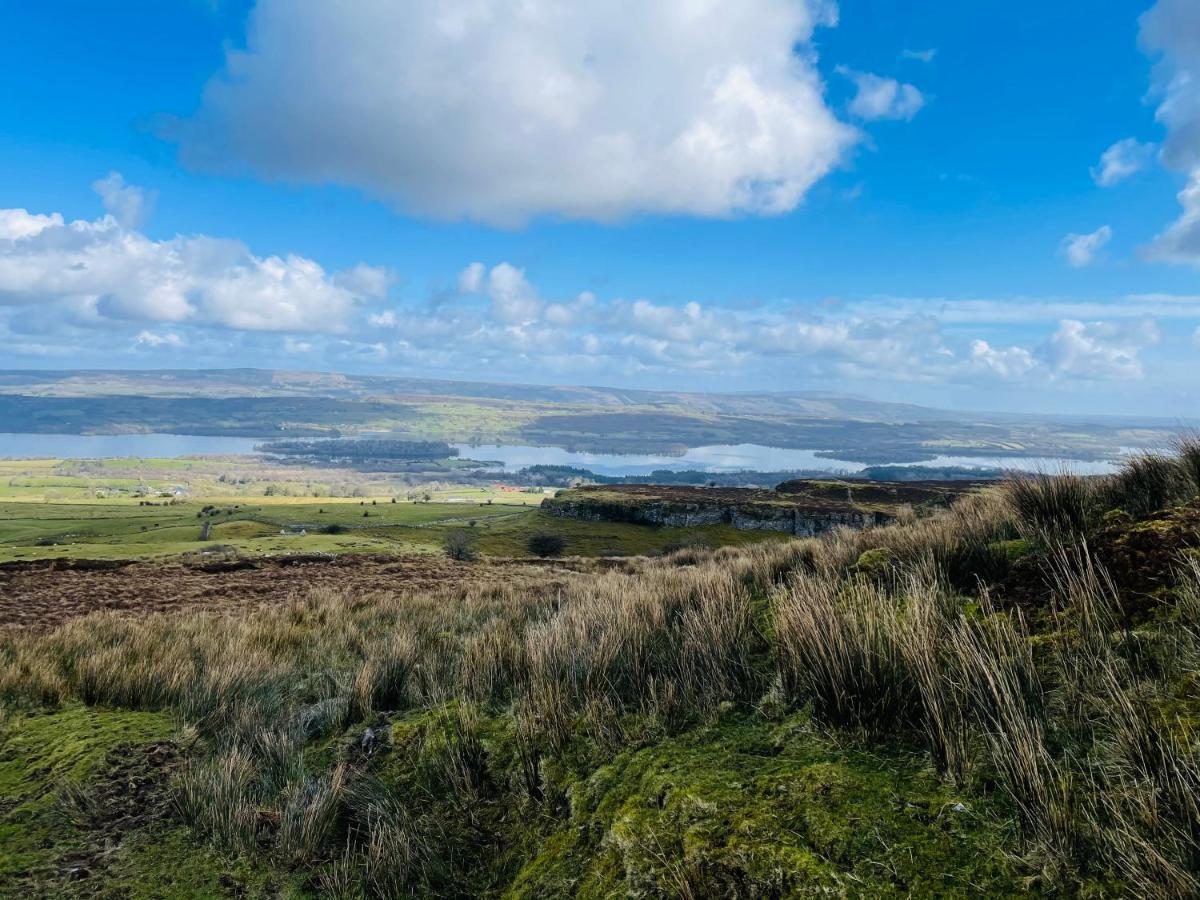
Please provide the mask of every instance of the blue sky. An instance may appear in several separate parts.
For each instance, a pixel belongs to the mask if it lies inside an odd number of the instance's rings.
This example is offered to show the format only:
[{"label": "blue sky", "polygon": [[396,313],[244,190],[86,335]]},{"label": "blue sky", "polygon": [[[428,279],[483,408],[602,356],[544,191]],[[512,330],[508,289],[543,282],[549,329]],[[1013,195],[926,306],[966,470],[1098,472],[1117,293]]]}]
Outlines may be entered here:
[{"label": "blue sky", "polygon": [[259,365],[468,378],[726,390],[830,390],[954,407],[1133,413],[1195,418],[1200,396],[1200,13],[1190,1],[928,3],[778,0],[606,4],[601,11],[550,2],[367,2],[131,0],[118,4],[49,0],[6,8],[0,43],[0,247],[0,366],[25,368]]}]

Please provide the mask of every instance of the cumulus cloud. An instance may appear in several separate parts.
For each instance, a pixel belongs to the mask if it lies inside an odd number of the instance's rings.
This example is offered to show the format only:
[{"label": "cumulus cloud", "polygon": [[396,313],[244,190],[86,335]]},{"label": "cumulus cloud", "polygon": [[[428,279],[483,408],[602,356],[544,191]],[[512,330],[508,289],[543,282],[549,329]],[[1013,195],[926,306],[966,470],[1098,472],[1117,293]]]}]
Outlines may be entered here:
[{"label": "cumulus cloud", "polygon": [[923,49],[925,50],[906,49],[902,51],[902,57],[906,59],[929,63],[936,57],[937,52],[936,48]]},{"label": "cumulus cloud", "polygon": [[1167,136],[1162,148],[1162,160],[1167,166],[1188,174],[1189,182],[1179,195],[1182,210],[1181,216],[1157,237],[1146,251],[1149,258],[1172,263],[1200,264],[1200,6],[1192,0],[1159,0],[1156,4],[1140,18],[1140,40],[1146,50],[1157,57],[1153,90],[1158,100],[1155,118],[1167,128]]},{"label": "cumulus cloud", "polygon": [[146,330],[142,330],[134,338],[134,347],[145,347],[153,349],[157,349],[166,347],[179,348],[183,346],[184,342],[180,335],[172,332],[156,333]]},{"label": "cumulus cloud", "polygon": [[363,298],[380,299],[386,295],[394,279],[393,273],[386,267],[359,264],[351,268],[334,274],[331,279],[333,284],[348,291],[355,296]]},{"label": "cumulus cloud", "polygon": [[536,292],[526,279],[524,271],[506,263],[501,263],[490,270],[487,281],[487,293],[491,300],[492,316],[501,322],[513,324],[531,321],[537,317],[543,306]]},{"label": "cumulus cloud", "polygon": [[1112,236],[1112,230],[1109,226],[1105,225],[1092,232],[1084,234],[1069,233],[1061,242],[1060,249],[1070,265],[1074,267],[1084,267],[1089,265],[1095,260],[1097,255],[1109,242]]},{"label": "cumulus cloud", "polygon": [[[490,301],[491,316],[497,321],[508,324],[518,324],[531,321],[541,313],[543,304],[532,285],[527,281],[524,271],[504,262],[494,266],[490,271],[481,263],[475,261],[460,271],[457,281],[458,290],[465,294],[486,294]],[[566,308],[558,304],[557,309],[564,313]]]},{"label": "cumulus cloud", "polygon": [[1200,169],[1198,169],[1177,196],[1183,211],[1180,216],[1155,238],[1146,250],[1146,257],[1156,261],[1200,266]]},{"label": "cumulus cloud", "polygon": [[368,366],[455,377],[515,377],[615,383],[674,383],[718,388],[770,384],[877,382],[1040,385],[1055,381],[1140,378],[1144,351],[1160,340],[1156,317],[1171,320],[1173,333],[1189,334],[1200,320],[1200,297],[1146,296],[1110,301],[1011,301],[880,298],[824,306],[777,301],[737,307],[691,300],[669,303],[638,296],[601,298],[589,291],[558,297],[544,295],[526,270],[509,262],[474,262],[459,273],[456,291],[435,290],[422,300],[392,296],[393,273],[367,264],[329,273],[313,260],[294,255],[259,257],[238,241],[196,235],[157,241],[121,225],[110,215],[94,221],[67,221],[61,216],[0,209],[0,355],[57,356],[113,364],[99,354],[135,353],[174,362],[185,349],[189,359],[227,365],[233,358],[286,366],[297,357],[335,369]]},{"label": "cumulus cloud", "polygon": [[1110,187],[1130,177],[1145,168],[1153,159],[1157,149],[1157,145],[1150,143],[1142,143],[1133,138],[1127,138],[1113,144],[1103,152],[1098,165],[1089,170],[1095,183],[1103,187]]},{"label": "cumulus cloud", "polygon": [[896,80],[869,73],[859,72],[840,66],[837,71],[855,82],[856,94],[848,108],[852,114],[868,121],[885,119],[900,120],[911,120],[925,104],[924,96],[914,85],[901,83]]},{"label": "cumulus cloud", "polygon": [[461,270],[457,279],[458,291],[465,293],[477,293],[482,290],[486,269],[482,262],[472,262]]},{"label": "cumulus cloud", "polygon": [[[876,380],[937,383],[1024,384],[1140,378],[1142,351],[1158,341],[1158,325],[1144,310],[1165,311],[1176,317],[1200,318],[1200,300],[1131,300],[1113,310],[1131,318],[1115,322],[1046,318],[1052,312],[1104,309],[1087,302],[1032,304],[973,301],[945,302],[934,316],[931,301],[870,301],[826,309],[778,304],[739,308],[697,302],[663,303],[642,298],[601,300],[587,291],[570,300],[543,300],[523,269],[504,262],[489,268],[480,263],[467,280],[478,288],[461,302],[439,303],[434,307],[398,305],[371,316],[371,324],[396,336],[381,343],[390,363],[457,373],[537,370],[551,377],[619,379],[630,378],[707,378],[709,384],[730,386],[737,379],[776,383],[784,372],[789,379]],[[1048,321],[1042,342],[1023,347],[1004,337],[1012,332],[1007,319],[1024,324]],[[964,327],[946,328],[951,318],[988,334],[963,335]],[[512,312],[502,305],[515,297],[527,304]]]},{"label": "cumulus cloud", "polygon": [[101,199],[105,209],[118,223],[127,228],[136,228],[145,222],[152,210],[157,194],[126,183],[122,175],[114,171],[105,177],[94,182],[91,187]]},{"label": "cumulus cloud", "polygon": [[1162,336],[1159,326],[1151,319],[1144,319],[1134,323],[1084,322],[1076,320],[1063,320],[1055,332],[1040,349],[1040,354],[1055,374],[1086,379],[1140,379],[1144,373],[1139,354],[1142,350],[1159,342]]},{"label": "cumulus cloud", "polygon": [[312,352],[313,348],[313,344],[309,341],[300,340],[289,336],[284,339],[284,350],[289,354],[306,354]]},{"label": "cumulus cloud", "polygon": [[1019,379],[1025,377],[1037,368],[1038,364],[1033,354],[1023,348],[1018,347],[998,348],[992,347],[988,341],[981,339],[975,339],[970,343],[969,359],[972,369],[993,374],[1002,379]]},{"label": "cumulus cloud", "polygon": [[605,221],[640,213],[710,216],[778,214],[795,208],[812,185],[835,167],[859,135],[828,109],[810,40],[817,25],[834,24],[835,7],[824,0],[744,0],[738,3],[641,2],[633,0],[584,5],[543,0],[329,4],[320,0],[260,0],[250,15],[246,48],[228,51],[224,70],[206,87],[197,116],[167,128],[189,164],[219,168],[236,159],[269,178],[353,185],[417,213],[514,225],[540,214]]},{"label": "cumulus cloud", "polygon": [[0,241],[12,241],[33,236],[44,230],[53,226],[60,226],[64,223],[61,215],[56,213],[51,215],[31,214],[25,209],[0,209]]},{"label": "cumulus cloud", "polygon": [[1,210],[0,215],[0,305],[40,308],[57,302],[80,317],[209,324],[244,330],[283,331],[326,331],[341,328],[357,300],[379,296],[387,281],[381,270],[361,267],[330,275],[316,262],[297,255],[258,257],[239,241],[192,235],[159,241],[123,227],[114,217],[66,223],[60,215],[40,216],[21,210]]},{"label": "cumulus cloud", "polygon": [[1140,42],[1148,52],[1158,57],[1154,77],[1154,92],[1159,100],[1155,118],[1167,127],[1168,133],[1162,152],[1164,163],[1176,169],[1189,172],[1200,166],[1200,6],[1191,0],[1159,0],[1140,19]]}]

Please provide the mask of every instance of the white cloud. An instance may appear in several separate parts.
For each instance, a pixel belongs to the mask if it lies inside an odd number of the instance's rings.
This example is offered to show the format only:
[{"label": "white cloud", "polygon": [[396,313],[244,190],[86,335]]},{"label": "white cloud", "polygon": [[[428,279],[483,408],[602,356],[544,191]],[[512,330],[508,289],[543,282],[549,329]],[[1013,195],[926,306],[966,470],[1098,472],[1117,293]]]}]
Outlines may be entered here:
[{"label": "white cloud", "polygon": [[1127,138],[1113,144],[1102,154],[1098,165],[1089,170],[1094,182],[1103,187],[1110,187],[1144,169],[1153,159],[1157,149],[1157,145],[1150,143],[1142,143],[1133,138]]},{"label": "white cloud", "polygon": [[884,383],[1023,385],[1140,378],[1143,352],[1160,339],[1155,317],[1170,320],[1173,334],[1190,334],[1200,320],[1200,296],[1137,295],[1113,300],[969,300],[880,297],[828,306],[777,301],[744,306],[600,296],[588,292],[546,298],[524,270],[508,262],[471,264],[459,276],[459,291],[434,291],[419,303],[391,294],[392,272],[364,265],[328,273],[315,261],[294,255],[257,257],[239,242],[197,235],[156,241],[112,219],[66,222],[61,216],[6,210],[0,219],[0,355],[72,357],[106,365],[97,348],[111,347],[227,364],[233,358],[286,366],[299,355],[333,368],[385,366],[428,375],[664,383],[729,389],[746,385]]},{"label": "white cloud", "polygon": [[1060,250],[1065,256],[1070,265],[1076,267],[1083,267],[1091,264],[1101,249],[1108,244],[1112,236],[1112,230],[1109,226],[1105,225],[1090,233],[1082,234],[1070,233],[1061,241]]},{"label": "white cloud", "polygon": [[515,324],[530,321],[537,317],[543,305],[536,292],[526,279],[523,270],[518,269],[507,263],[500,263],[492,268],[488,275],[487,292],[491,300],[491,311],[494,318],[501,322]]},{"label": "white cloud", "polygon": [[377,296],[382,277],[377,270],[361,267],[329,276],[318,263],[296,255],[257,257],[238,241],[196,235],[159,241],[120,226],[113,218],[65,223],[60,215],[31,216],[23,210],[0,210],[0,305],[40,307],[55,302],[70,305],[78,317],[209,324],[244,330],[285,331],[327,331],[341,328],[358,299]]},{"label": "white cloud", "polygon": [[902,51],[902,58],[928,63],[932,62],[937,53],[936,47],[922,50],[906,49]]},{"label": "white cloud", "polygon": [[369,314],[367,320],[369,325],[373,328],[395,328],[399,325],[399,320],[394,310],[386,310],[380,313]]},{"label": "white cloud", "polygon": [[1147,257],[1155,261],[1200,266],[1200,168],[1198,168],[1178,195],[1182,211],[1179,217],[1157,236],[1145,251]]},{"label": "white cloud", "polygon": [[158,349],[166,347],[173,348],[179,348],[183,346],[184,342],[180,335],[172,332],[156,333],[146,330],[142,330],[135,337],[134,341],[135,347],[146,347],[152,349]]},{"label": "white cloud", "polygon": [[44,230],[53,226],[60,226],[64,223],[61,215],[56,213],[50,215],[32,214],[23,209],[0,209],[0,241],[15,241],[33,236]]},{"label": "white cloud", "polygon": [[1183,209],[1181,216],[1157,237],[1145,252],[1149,258],[1172,263],[1200,265],[1200,5],[1191,0],[1160,0],[1140,18],[1140,41],[1145,49],[1158,57],[1152,93],[1157,97],[1156,119],[1168,129],[1160,157],[1166,165],[1188,175],[1190,181],[1178,196]]},{"label": "white cloud", "polygon": [[480,262],[472,262],[459,273],[457,280],[458,291],[465,293],[479,293],[483,288],[486,267]]},{"label": "white cloud", "polygon": [[1190,172],[1200,166],[1200,6],[1192,0],[1160,0],[1140,18],[1140,42],[1147,51],[1158,56],[1154,79],[1154,92],[1159,100],[1155,118],[1169,130],[1162,151],[1164,163],[1178,170]]},{"label": "white cloud", "polygon": [[135,228],[143,224],[151,213],[157,195],[136,186],[126,184],[122,175],[114,171],[104,178],[94,182],[91,187],[100,197],[106,211],[122,226],[128,228]]},{"label": "white cloud", "polygon": [[896,120],[911,120],[925,104],[924,96],[914,85],[901,83],[896,80],[869,73],[859,72],[841,66],[837,70],[856,84],[856,94],[848,107],[851,113],[865,120],[891,119]]},{"label": "white cloud", "polygon": [[[743,0],[739,3],[618,1],[578,5],[544,0],[330,4],[316,0],[260,0],[250,17],[246,50],[229,51],[224,71],[207,86],[197,116],[170,129],[187,163],[220,167],[238,159],[269,178],[354,185],[418,213],[512,225],[541,214],[606,221],[640,213],[712,216],[776,214],[792,210],[858,139],[857,131],[838,120],[826,106],[810,40],[815,26],[832,23],[836,7],[824,0]],[[909,90],[900,105],[913,106]]]},{"label": "white cloud", "polygon": [[1033,354],[1020,347],[994,348],[986,340],[976,339],[971,342],[969,359],[974,369],[993,374],[1003,379],[1018,379],[1024,377],[1037,368],[1038,363]]},{"label": "white cloud", "polygon": [[901,317],[924,311],[935,311],[939,321],[948,325],[1023,325],[1053,322],[1066,318],[1089,319],[1109,317],[1136,319],[1148,316],[1177,320],[1200,320],[1200,295],[1138,294],[1103,300],[1057,298],[963,299],[939,297],[879,297],[847,304],[846,309],[850,314]]},{"label": "white cloud", "polygon": [[1089,379],[1140,379],[1144,373],[1139,354],[1142,350],[1159,342],[1162,335],[1158,325],[1151,318],[1132,323],[1084,322],[1073,320],[1063,320],[1056,331],[1040,349],[1039,353],[1056,375]]},{"label": "white cloud", "polygon": [[334,274],[331,279],[332,283],[358,297],[377,299],[385,297],[394,279],[393,273],[385,267],[378,267],[359,264],[351,268]]},{"label": "white cloud", "polygon": [[284,339],[284,350],[289,354],[307,354],[313,351],[313,344],[308,341],[299,340],[289,336]]},{"label": "white cloud", "polygon": [[[452,302],[430,307],[397,306],[371,317],[373,326],[387,326],[398,338],[383,342],[389,363],[453,373],[511,371],[519,375],[533,369],[545,377],[596,378],[705,378],[716,387],[744,379],[777,382],[783,372],[788,379],[873,380],[890,382],[1012,384],[1134,379],[1142,376],[1141,352],[1159,340],[1158,325],[1143,311],[1165,309],[1175,315],[1200,318],[1200,303],[1177,298],[1140,301],[1132,297],[1114,308],[1131,318],[1117,322],[1054,319],[1040,344],[1022,346],[1011,342],[1011,322],[1036,323],[1053,311],[1105,308],[1084,302],[1026,303],[978,301],[947,302],[874,300],[823,310],[775,304],[740,309],[692,302],[669,304],[644,299],[603,301],[586,292],[569,301],[543,301],[523,270],[503,262],[480,273],[481,290],[492,303]],[[529,301],[517,311],[498,312],[496,297]],[[950,320],[963,323],[948,331],[944,325]],[[962,334],[971,323],[977,334]],[[947,317],[945,310],[963,310]]]}]

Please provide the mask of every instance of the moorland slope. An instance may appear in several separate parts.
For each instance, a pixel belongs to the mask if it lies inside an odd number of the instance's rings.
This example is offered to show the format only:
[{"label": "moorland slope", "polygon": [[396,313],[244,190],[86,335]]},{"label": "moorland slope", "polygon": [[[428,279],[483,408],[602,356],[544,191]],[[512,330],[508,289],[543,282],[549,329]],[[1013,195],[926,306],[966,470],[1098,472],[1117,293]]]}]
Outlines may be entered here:
[{"label": "moorland slope", "polygon": [[882,527],[743,548],[685,549],[660,557],[561,567],[543,590],[498,579],[403,592],[390,585],[313,585],[248,610],[87,615],[46,631],[8,631],[1,645],[0,892],[10,895],[243,896],[1018,896],[1034,891],[1071,896],[1194,896],[1200,888],[1200,763],[1193,728],[1200,666],[1199,447],[1191,443],[1176,458],[1140,457],[1111,479],[1031,478],[960,498],[947,510]]}]

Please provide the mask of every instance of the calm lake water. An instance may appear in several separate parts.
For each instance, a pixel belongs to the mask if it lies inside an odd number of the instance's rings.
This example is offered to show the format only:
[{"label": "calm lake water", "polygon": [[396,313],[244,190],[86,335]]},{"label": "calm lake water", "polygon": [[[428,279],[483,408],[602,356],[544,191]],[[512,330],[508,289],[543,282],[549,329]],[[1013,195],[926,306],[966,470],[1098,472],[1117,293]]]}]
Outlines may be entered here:
[{"label": "calm lake water", "polygon": [[173,458],[195,455],[251,454],[261,439],[249,438],[158,434],[102,435],[79,435],[0,433],[0,458],[28,458],[45,457],[68,458],[109,458],[114,457]]},{"label": "calm lake water", "polygon": [[[495,444],[475,446],[458,444],[461,457],[499,462],[503,471],[514,471],[529,465],[546,464],[574,466],[609,476],[647,475],[653,471],[694,469],[708,472],[813,470],[852,473],[867,467],[860,463],[818,457],[815,451],[775,448],[753,444],[719,445],[692,448],[680,455],[646,454],[612,454],[569,451],[561,448]],[[252,454],[262,439],[229,437],[156,434],[104,435],[56,435],[0,433],[0,458],[101,458],[108,457],[173,458],[196,455]],[[1113,463],[1037,457],[1002,457],[998,458],[939,456],[924,465],[1011,468],[1034,471],[1057,472],[1065,468],[1081,474],[1102,474],[1114,470]]]},{"label": "calm lake water", "polygon": [[[692,448],[680,455],[628,454],[611,454],[569,451],[561,448],[513,445],[471,445],[457,444],[461,457],[501,462],[505,471],[514,471],[526,466],[539,464],[564,465],[587,469],[598,474],[615,476],[644,475],[656,470],[696,470],[712,472],[814,470],[852,473],[867,468],[865,464],[820,457],[812,450],[781,449],[752,444],[718,445]],[[1111,462],[1022,456],[1001,458],[939,456],[920,465],[1010,468],[1055,473],[1065,469],[1081,474],[1105,474],[1116,469]]]}]

